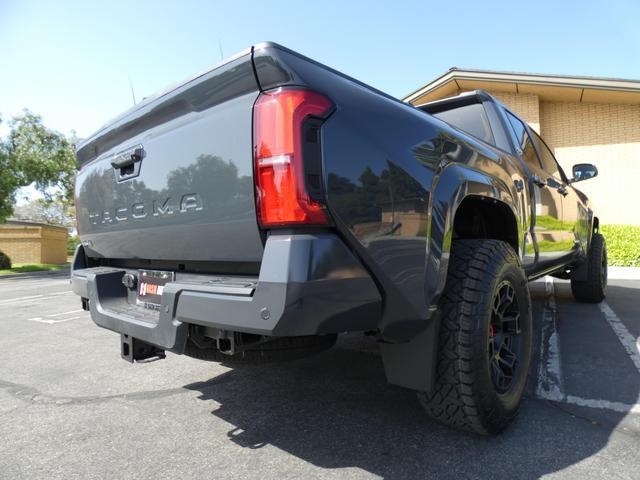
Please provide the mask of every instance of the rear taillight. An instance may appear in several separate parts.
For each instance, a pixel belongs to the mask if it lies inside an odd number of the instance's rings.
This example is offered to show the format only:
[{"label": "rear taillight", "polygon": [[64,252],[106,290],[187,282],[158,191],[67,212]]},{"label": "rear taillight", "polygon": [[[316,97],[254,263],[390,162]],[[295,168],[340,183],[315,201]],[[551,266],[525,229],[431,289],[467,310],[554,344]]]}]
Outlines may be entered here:
[{"label": "rear taillight", "polygon": [[263,227],[285,226],[294,224],[317,225],[326,225],[328,222],[324,207],[310,196],[306,186],[303,153],[303,127],[306,121],[325,118],[333,109],[333,103],[322,95],[307,90],[297,89],[279,89],[272,92],[261,93],[254,107],[254,154],[257,210],[259,223]]}]

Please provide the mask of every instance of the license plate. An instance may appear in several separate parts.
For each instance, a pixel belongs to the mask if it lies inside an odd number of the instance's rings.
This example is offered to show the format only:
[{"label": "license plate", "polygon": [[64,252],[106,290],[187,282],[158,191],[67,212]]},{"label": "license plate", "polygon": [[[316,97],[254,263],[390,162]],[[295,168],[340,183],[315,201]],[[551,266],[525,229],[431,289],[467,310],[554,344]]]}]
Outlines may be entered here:
[{"label": "license plate", "polygon": [[138,285],[138,295],[137,299],[138,303],[150,308],[155,308],[160,307],[162,295],[165,285],[174,280],[174,272],[158,271],[140,270],[139,272]]}]

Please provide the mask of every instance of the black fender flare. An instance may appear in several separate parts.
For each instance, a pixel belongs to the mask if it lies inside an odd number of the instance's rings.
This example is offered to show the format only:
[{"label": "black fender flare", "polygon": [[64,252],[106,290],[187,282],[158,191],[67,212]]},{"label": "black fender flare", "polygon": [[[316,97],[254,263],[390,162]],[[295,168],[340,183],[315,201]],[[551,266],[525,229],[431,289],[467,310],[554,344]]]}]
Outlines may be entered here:
[{"label": "black fender flare", "polygon": [[[445,286],[455,217],[458,208],[466,198],[473,196],[486,199],[492,202],[500,202],[508,207],[517,220],[518,205],[514,199],[515,195],[503,180],[460,164],[448,164],[434,180],[428,207],[427,234],[427,250],[425,270],[425,300],[428,307],[428,318],[422,330],[408,342],[395,344],[387,343],[380,344],[385,372],[389,383],[419,391],[430,391],[434,385],[436,371],[440,317],[437,307],[439,298]],[[516,221],[518,232],[518,245],[523,246],[523,228],[521,222]]]},{"label": "black fender flare", "polygon": [[[429,317],[435,311],[440,296],[445,286],[453,231],[453,225],[456,213],[459,207],[466,198],[473,196],[506,206],[517,220],[519,209],[515,191],[500,178],[468,167],[460,164],[448,164],[435,179],[428,207],[427,248],[425,271],[425,302],[429,310]],[[516,221],[518,232],[518,241],[519,249],[517,253],[520,257],[523,241],[523,231],[522,222]]]}]

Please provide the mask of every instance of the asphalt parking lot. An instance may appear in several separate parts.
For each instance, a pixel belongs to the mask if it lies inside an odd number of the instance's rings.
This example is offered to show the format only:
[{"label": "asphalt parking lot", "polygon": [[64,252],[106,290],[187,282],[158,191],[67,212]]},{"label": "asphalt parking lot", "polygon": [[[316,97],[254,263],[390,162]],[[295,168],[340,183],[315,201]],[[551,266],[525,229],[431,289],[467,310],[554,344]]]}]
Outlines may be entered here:
[{"label": "asphalt parking lot", "polygon": [[132,365],[120,360],[118,335],[96,327],[71,291],[66,276],[53,276],[0,279],[0,478],[15,478],[347,478],[638,478],[640,467],[640,343],[640,280],[611,280],[607,302],[600,305],[574,304],[566,281],[532,283],[537,351],[525,400],[518,419],[502,436],[482,438],[441,427],[424,416],[412,392],[387,385],[375,343],[369,338],[346,337],[331,351],[292,363],[236,369],[170,354],[163,361]]}]

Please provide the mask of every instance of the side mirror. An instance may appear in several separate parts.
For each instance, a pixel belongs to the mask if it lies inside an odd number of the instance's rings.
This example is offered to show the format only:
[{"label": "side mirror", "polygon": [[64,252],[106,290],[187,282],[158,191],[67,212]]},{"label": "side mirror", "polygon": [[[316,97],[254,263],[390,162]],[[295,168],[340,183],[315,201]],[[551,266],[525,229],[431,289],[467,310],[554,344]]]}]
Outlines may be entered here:
[{"label": "side mirror", "polygon": [[596,166],[592,164],[582,163],[584,164],[577,164],[572,167],[573,177],[570,183],[573,183],[593,178],[598,175],[598,171]]}]

